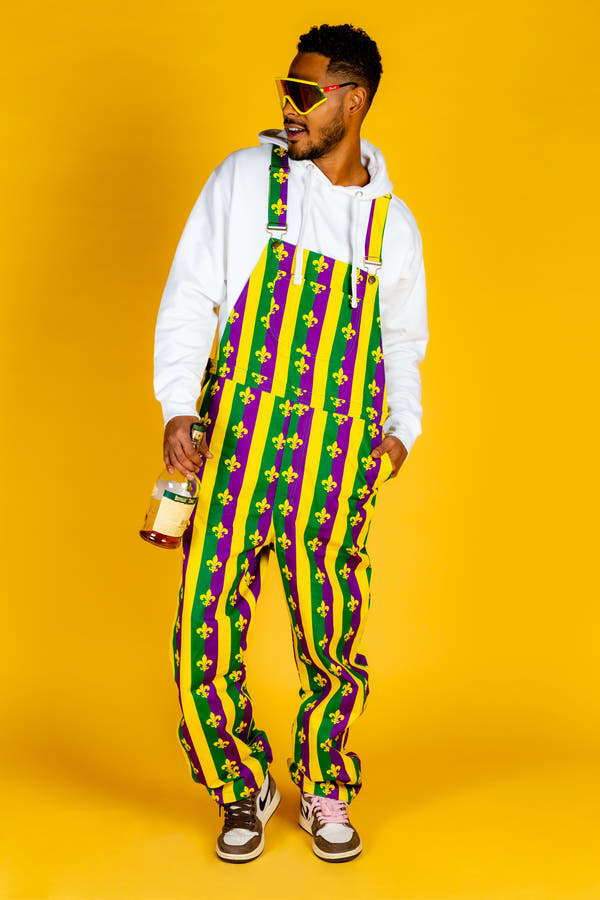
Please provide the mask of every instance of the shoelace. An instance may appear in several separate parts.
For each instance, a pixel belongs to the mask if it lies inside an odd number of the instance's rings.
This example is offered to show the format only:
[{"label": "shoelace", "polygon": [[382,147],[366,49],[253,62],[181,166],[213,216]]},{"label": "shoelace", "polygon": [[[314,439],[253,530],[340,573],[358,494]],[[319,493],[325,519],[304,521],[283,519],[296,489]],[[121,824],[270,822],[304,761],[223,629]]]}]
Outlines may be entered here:
[{"label": "shoelace", "polygon": [[347,811],[347,805],[346,801],[342,801],[320,797],[313,795],[304,795],[310,806],[310,811],[314,813],[320,825],[331,824],[337,824],[350,825]]},{"label": "shoelace", "polygon": [[256,812],[256,797],[253,796],[245,799],[226,804],[220,806],[219,815],[224,809],[224,826],[225,830],[230,830],[236,828],[245,829],[251,831],[258,831]]}]

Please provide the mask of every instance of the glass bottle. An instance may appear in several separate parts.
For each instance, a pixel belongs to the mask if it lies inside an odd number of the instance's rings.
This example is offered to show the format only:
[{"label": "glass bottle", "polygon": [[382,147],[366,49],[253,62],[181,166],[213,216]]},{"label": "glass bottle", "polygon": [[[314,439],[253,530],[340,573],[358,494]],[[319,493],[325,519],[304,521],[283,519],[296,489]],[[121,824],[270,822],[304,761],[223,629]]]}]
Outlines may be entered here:
[{"label": "glass bottle", "polygon": [[[172,475],[165,468],[160,474],[153,488],[150,503],[143,527],[139,533],[143,539],[157,546],[168,549],[174,549],[180,545],[182,536],[189,522],[192,513],[196,505],[200,488],[200,484],[196,475],[191,478],[180,474],[176,468]],[[190,433],[194,447],[198,452],[205,428],[200,422],[192,423]]]}]

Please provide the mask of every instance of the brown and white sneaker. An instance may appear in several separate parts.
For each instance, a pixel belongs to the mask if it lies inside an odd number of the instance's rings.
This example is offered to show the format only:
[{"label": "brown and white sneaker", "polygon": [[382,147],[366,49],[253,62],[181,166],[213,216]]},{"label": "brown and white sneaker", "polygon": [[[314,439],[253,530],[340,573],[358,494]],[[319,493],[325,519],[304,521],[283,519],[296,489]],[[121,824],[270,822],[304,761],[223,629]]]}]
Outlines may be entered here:
[{"label": "brown and white sneaker", "polygon": [[222,805],[219,809],[224,811],[225,821],[217,841],[216,850],[218,856],[227,862],[240,863],[249,861],[260,855],[264,847],[264,827],[280,803],[281,796],[273,779],[268,772],[258,792],[247,798]]},{"label": "brown and white sneaker", "polygon": [[299,823],[304,830],[313,835],[312,851],[320,858],[330,862],[341,862],[350,860],[358,856],[362,849],[360,837],[349,821],[346,802],[317,796],[301,792]]}]

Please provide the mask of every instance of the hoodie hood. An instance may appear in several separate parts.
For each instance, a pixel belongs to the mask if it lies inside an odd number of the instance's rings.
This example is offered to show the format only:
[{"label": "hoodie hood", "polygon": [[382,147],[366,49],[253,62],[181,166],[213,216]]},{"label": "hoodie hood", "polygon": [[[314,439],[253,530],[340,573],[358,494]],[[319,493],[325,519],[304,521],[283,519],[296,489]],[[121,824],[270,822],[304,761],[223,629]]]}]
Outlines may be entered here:
[{"label": "hoodie hood", "polygon": [[[303,241],[313,179],[318,179],[333,191],[347,193],[352,199],[351,225],[352,243],[352,306],[357,307],[357,274],[360,267],[365,266],[364,253],[366,233],[359,233],[360,205],[392,192],[393,187],[386,170],[384,157],[378,149],[361,137],[361,162],[368,172],[370,179],[368,184],[363,186],[350,186],[334,185],[312,160],[297,161],[290,159],[291,165],[302,165],[306,167],[305,191],[302,204],[301,221],[296,250],[293,276],[296,284],[301,283],[304,250]],[[288,149],[287,136],[284,130],[270,129],[260,133],[258,137],[261,144],[272,144]]]}]

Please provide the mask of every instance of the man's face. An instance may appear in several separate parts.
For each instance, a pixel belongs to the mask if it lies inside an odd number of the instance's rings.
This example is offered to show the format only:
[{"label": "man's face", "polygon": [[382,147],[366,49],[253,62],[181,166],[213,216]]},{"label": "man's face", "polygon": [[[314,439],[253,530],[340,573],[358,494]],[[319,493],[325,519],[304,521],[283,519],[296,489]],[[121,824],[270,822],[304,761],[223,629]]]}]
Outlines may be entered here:
[{"label": "man's face", "polygon": [[[326,155],[337,146],[346,134],[346,125],[343,104],[344,89],[328,93],[326,101],[307,114],[301,115],[287,102],[283,109],[284,125],[288,140],[288,154],[291,159],[296,160],[317,159]],[[339,83],[335,76],[327,73],[329,58],[317,53],[299,53],[292,62],[287,77],[315,82],[322,87]]]}]

